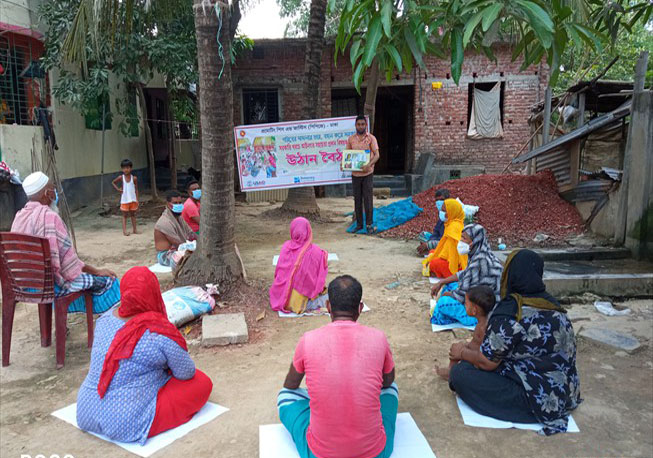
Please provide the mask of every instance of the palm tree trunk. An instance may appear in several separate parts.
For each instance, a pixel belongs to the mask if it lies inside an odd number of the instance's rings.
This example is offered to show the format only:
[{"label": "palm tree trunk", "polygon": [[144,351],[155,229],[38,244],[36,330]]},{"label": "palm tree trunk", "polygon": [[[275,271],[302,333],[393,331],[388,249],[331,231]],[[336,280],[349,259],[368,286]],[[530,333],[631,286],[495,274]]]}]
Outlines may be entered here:
[{"label": "palm tree trunk", "polygon": [[364,105],[364,114],[369,117],[369,130],[372,134],[374,131],[375,105],[378,88],[380,80],[380,75],[379,66],[376,58],[371,65],[369,79],[367,80],[366,93]]},{"label": "palm tree trunk", "polygon": [[[311,0],[308,34],[305,55],[305,68],[304,103],[302,114],[302,119],[315,119],[320,116],[319,109],[320,105],[319,100],[322,55],[324,46],[324,36],[327,0]],[[315,197],[315,189],[311,187],[303,187],[301,188],[291,188],[287,198],[282,207],[283,210],[305,215],[315,215],[321,213]]]},{"label": "palm tree trunk", "polygon": [[[200,111],[200,125],[212,127],[202,130],[202,209],[200,217],[200,236],[197,250],[182,267],[177,276],[177,281],[182,284],[203,284],[209,282],[218,282],[222,285],[244,277],[243,265],[235,245],[234,153],[233,146],[233,94],[230,57],[230,8],[220,6],[222,25],[219,40],[223,47],[224,62],[219,56],[216,44],[219,20],[213,7],[203,8],[201,0],[195,0],[194,10],[198,55],[199,81],[201,86]],[[218,77],[224,63],[222,76]]]},{"label": "palm tree trunk", "polygon": [[155,201],[159,199],[156,183],[155,159],[154,156],[151,131],[149,126],[146,102],[142,84],[136,84],[135,87],[139,98],[139,102],[141,109],[141,115],[144,122],[144,129],[146,140],[146,147],[148,158],[150,182],[150,187],[153,201]]}]

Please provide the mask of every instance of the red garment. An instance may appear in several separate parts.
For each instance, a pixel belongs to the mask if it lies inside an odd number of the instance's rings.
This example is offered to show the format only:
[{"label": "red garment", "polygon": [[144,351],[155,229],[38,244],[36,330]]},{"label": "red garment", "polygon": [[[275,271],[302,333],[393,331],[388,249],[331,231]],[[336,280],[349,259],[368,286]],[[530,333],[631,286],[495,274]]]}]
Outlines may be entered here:
[{"label": "red garment", "polygon": [[185,350],[187,350],[186,341],[175,326],[168,320],[165,305],[160,290],[158,279],[147,267],[134,267],[126,272],[120,282],[121,304],[117,313],[122,317],[135,317],[129,320],[115,335],[105,357],[101,375],[98,384],[98,391],[100,398],[103,398],[118,368],[121,359],[127,359],[131,357],[135,347],[146,330],[168,337]]},{"label": "red garment", "polygon": [[429,267],[431,272],[435,274],[436,277],[441,278],[446,278],[454,274],[450,270],[449,263],[446,259],[435,257],[430,261]]},{"label": "red garment", "polygon": [[307,444],[317,457],[337,457],[346,458],[375,457],[384,449],[386,442],[380,403],[380,395],[384,374],[390,373],[394,367],[393,357],[386,337],[382,331],[350,321],[335,321],[327,325],[304,334],[297,345],[293,361],[294,369],[306,376],[306,384],[310,400],[310,422],[306,434]]},{"label": "red garment", "polygon": [[188,380],[181,380],[172,378],[158,390],[155,415],[147,437],[152,437],[163,432],[181,425],[189,421],[207,402],[213,387],[211,379],[201,371],[196,370],[194,377]]}]

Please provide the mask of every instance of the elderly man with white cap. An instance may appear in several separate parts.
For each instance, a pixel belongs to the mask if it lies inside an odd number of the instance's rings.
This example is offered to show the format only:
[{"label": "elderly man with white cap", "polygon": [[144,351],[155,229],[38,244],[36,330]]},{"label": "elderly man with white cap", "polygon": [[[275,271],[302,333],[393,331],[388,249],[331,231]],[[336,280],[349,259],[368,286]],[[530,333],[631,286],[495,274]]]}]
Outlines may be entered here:
[{"label": "elderly man with white cap", "polygon": [[[57,210],[58,194],[54,185],[43,172],[34,172],[26,177],[22,184],[29,201],[16,215],[10,231],[49,239],[52,265],[55,281],[55,293],[60,296],[80,291],[90,291],[93,295],[93,313],[102,313],[120,301],[119,283],[114,272],[107,269],[99,269],[80,261],[71,242],[67,228]],[[69,312],[80,312],[85,311],[84,297],[81,297],[69,305]]]}]

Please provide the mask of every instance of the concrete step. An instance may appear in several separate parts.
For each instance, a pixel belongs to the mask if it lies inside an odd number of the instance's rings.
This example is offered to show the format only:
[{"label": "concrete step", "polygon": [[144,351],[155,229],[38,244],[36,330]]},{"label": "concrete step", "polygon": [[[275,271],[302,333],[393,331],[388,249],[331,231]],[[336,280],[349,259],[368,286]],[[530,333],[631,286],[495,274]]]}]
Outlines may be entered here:
[{"label": "concrete step", "polygon": [[629,249],[622,247],[600,247],[596,248],[579,248],[557,249],[540,249],[534,250],[546,261],[566,261],[574,260],[583,261],[627,259],[632,257],[632,253]]},{"label": "concrete step", "polygon": [[548,291],[555,296],[579,295],[588,292],[604,296],[622,297],[653,296],[653,264],[646,262],[629,259],[596,259],[588,260],[545,261],[544,279]]}]

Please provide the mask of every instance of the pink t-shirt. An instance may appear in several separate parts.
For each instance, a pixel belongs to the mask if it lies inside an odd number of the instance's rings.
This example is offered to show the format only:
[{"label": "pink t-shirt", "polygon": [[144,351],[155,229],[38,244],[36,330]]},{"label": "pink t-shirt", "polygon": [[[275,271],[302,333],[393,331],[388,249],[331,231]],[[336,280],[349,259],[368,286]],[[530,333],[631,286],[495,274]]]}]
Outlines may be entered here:
[{"label": "pink t-shirt", "polygon": [[191,218],[200,216],[200,204],[198,201],[197,205],[190,197],[185,201],[182,212],[182,217],[189,226],[193,232],[199,232],[199,224],[194,222]]},{"label": "pink t-shirt", "polygon": [[385,446],[386,439],[380,411],[380,392],[382,388],[383,376],[394,369],[394,363],[387,338],[382,331],[350,321],[337,321],[304,334],[298,343],[293,361],[295,370],[306,375],[306,383],[310,399],[311,418],[307,433],[307,442],[312,452],[319,458],[372,458],[381,453]]}]

